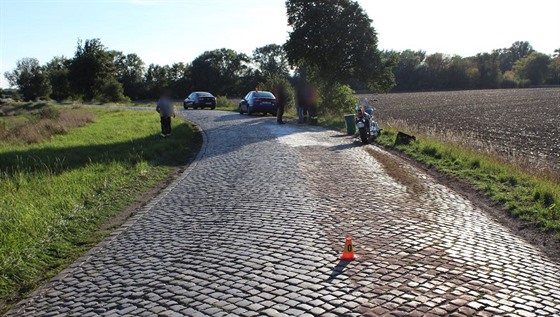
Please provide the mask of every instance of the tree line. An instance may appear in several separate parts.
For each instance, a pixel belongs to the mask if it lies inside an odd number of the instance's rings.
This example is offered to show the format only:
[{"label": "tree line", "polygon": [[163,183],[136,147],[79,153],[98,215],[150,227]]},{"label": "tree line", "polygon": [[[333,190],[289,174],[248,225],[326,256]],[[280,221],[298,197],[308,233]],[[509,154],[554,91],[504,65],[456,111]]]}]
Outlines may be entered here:
[{"label": "tree line", "polygon": [[423,51],[406,50],[401,52],[387,51],[382,53],[386,56],[396,56],[398,61],[393,70],[396,80],[396,86],[392,90],[399,91],[451,90],[468,89],[509,88],[520,88],[544,85],[560,85],[560,49],[555,50],[554,54],[551,56],[535,51],[528,41],[517,41],[508,48],[497,49],[489,53],[479,53],[472,57],[450,56],[439,53],[428,55]]},{"label": "tree line", "polygon": [[145,64],[136,53],[125,54],[119,51],[110,50],[101,43],[100,39],[91,39],[78,42],[74,58],[58,56],[42,66],[36,58],[24,58],[18,61],[15,70],[4,73],[11,86],[16,86],[23,100],[52,99],[59,101],[70,99],[74,100],[108,102],[118,102],[157,98],[163,89],[170,90],[175,98],[184,98],[191,90],[206,90],[218,95],[232,95],[237,96],[253,88],[261,81],[273,75],[288,76],[289,70],[285,53],[280,45],[272,44],[255,49],[252,57],[224,48],[205,52],[189,63],[178,62],[170,65]]},{"label": "tree line", "polygon": [[103,45],[100,39],[79,40],[73,58],[58,56],[42,66],[36,58],[24,58],[18,61],[15,69],[4,74],[11,86],[16,87],[24,100],[48,99],[117,102],[157,98],[162,89],[170,90],[174,98],[184,98],[190,91],[201,90],[224,96],[241,96],[261,83],[281,78],[295,87],[304,83],[313,84],[319,91],[319,103],[324,112],[337,112],[353,108],[357,101],[351,96],[354,90],[365,90],[377,92],[529,87],[536,85],[558,85],[560,81],[560,48],[551,56],[536,52],[528,42],[516,42],[510,47],[470,57],[450,56],[439,53],[428,55],[423,51],[380,51],[377,47],[377,36],[371,20],[356,1],[349,0],[286,0],[287,24],[293,29],[284,45],[272,44],[254,49],[251,56],[224,48],[204,52],[190,62],[178,62],[168,65],[145,64],[137,54],[111,50]]}]

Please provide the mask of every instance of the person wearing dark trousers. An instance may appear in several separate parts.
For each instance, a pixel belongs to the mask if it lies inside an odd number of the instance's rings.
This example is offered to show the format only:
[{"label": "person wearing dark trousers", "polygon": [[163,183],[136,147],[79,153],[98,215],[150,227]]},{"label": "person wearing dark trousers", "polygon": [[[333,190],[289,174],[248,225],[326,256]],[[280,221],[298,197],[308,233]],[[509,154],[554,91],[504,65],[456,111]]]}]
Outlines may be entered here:
[{"label": "person wearing dark trousers", "polygon": [[171,117],[175,117],[175,113],[172,101],[169,96],[169,92],[164,91],[157,103],[156,110],[160,114],[161,130],[161,136],[166,137],[171,135]]},{"label": "person wearing dark trousers", "polygon": [[286,102],[286,88],[283,83],[280,83],[275,89],[276,102],[277,106],[277,123],[280,124],[286,124],[283,120],[283,115],[285,110]]}]

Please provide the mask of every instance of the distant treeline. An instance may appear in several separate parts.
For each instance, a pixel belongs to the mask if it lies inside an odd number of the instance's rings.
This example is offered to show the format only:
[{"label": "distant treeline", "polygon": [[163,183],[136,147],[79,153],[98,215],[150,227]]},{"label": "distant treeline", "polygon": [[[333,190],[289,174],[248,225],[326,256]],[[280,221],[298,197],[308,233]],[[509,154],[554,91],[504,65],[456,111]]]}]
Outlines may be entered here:
[{"label": "distant treeline", "polygon": [[[240,96],[269,78],[275,76],[290,77],[292,69],[283,46],[272,44],[255,49],[252,56],[225,48],[204,52],[189,63],[180,62],[162,66],[154,64],[146,65],[136,53],[126,54],[106,48],[98,38],[79,42],[73,58],[58,56],[42,66],[36,58],[24,58],[19,60],[15,69],[4,74],[11,86],[16,87],[20,99],[27,100],[47,99],[116,102],[157,98],[163,89],[170,89],[175,98],[184,98],[191,90],[207,90],[217,95]],[[383,51],[381,55],[386,60],[393,60],[393,71],[396,81],[393,91],[414,91],[526,87],[538,85],[560,85],[560,48],[551,56],[535,51],[528,42],[515,42],[510,48],[498,49],[490,53],[481,53],[472,57],[450,56],[439,53],[428,55],[422,51],[405,50],[401,52]],[[367,89],[364,83],[355,82],[350,85],[355,90]]]},{"label": "distant treeline", "polygon": [[495,50],[490,53],[480,53],[473,57],[450,56],[439,53],[428,55],[423,51],[406,50],[401,52],[388,51],[384,52],[386,58],[392,55],[397,56],[398,64],[392,69],[396,79],[396,85],[392,90],[397,91],[453,90],[466,89],[511,88],[519,88],[542,85],[560,85],[560,49],[555,50],[553,57],[535,51],[529,43],[519,41],[514,43],[511,47]]}]

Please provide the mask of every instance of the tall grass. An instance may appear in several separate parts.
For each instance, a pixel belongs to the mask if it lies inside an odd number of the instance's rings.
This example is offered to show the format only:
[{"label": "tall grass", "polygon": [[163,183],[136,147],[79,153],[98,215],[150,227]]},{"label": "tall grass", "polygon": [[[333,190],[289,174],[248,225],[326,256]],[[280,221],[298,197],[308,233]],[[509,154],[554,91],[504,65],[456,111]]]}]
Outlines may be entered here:
[{"label": "tall grass", "polygon": [[[88,109],[97,119],[80,128],[67,128],[66,134],[53,136],[50,140],[32,144],[23,144],[15,140],[0,143],[0,236],[0,313],[9,304],[72,261],[104,236],[106,232],[98,231],[99,227],[125,208],[140,194],[164,179],[174,167],[184,165],[189,157],[196,151],[198,145],[193,142],[194,136],[193,127],[178,119],[173,119],[173,136],[164,139],[159,136],[159,116],[154,112],[122,110]],[[65,120],[62,111],[59,119]]]}]

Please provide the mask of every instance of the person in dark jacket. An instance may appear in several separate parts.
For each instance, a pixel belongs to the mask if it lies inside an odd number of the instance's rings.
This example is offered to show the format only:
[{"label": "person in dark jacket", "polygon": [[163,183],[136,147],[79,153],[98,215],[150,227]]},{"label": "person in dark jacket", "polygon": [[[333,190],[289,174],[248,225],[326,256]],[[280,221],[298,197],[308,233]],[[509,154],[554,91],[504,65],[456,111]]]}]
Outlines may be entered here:
[{"label": "person in dark jacket", "polygon": [[160,114],[161,128],[161,136],[166,137],[171,135],[171,117],[175,117],[175,113],[174,108],[172,101],[169,96],[170,95],[168,91],[164,91],[161,96],[157,102],[156,111]]}]

